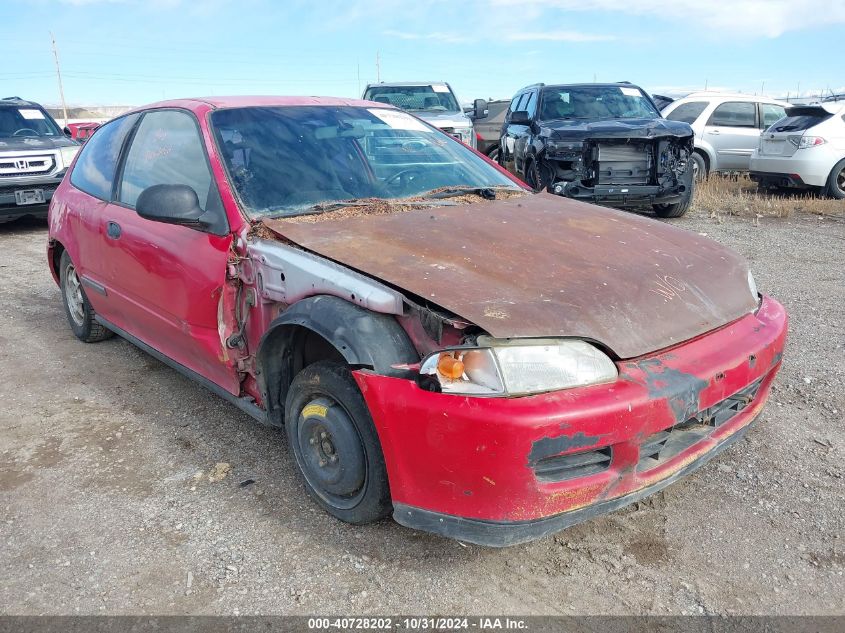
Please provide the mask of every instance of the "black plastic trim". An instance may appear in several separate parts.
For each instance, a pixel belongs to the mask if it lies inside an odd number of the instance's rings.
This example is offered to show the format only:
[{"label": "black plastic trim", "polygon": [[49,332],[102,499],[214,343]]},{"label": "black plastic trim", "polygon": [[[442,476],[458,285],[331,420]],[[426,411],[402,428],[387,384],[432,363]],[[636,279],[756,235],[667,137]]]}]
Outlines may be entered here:
[{"label": "black plastic trim", "polygon": [[586,507],[531,521],[519,522],[486,521],[443,514],[399,503],[394,504],[393,519],[404,526],[475,544],[491,547],[505,547],[532,541],[601,515],[608,513],[640,500],[666,487],[679,479],[703,466],[714,457],[743,437],[749,426],[750,422],[708,452],[670,476],[652,485],[623,496],[599,502]]}]

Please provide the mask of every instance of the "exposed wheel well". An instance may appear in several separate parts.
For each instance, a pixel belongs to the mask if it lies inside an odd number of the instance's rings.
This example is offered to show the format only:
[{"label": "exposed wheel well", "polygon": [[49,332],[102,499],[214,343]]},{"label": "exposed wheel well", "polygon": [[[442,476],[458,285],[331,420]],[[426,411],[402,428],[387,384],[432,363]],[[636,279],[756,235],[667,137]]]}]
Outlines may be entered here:
[{"label": "exposed wheel well", "polygon": [[63,252],[65,251],[65,247],[57,240],[51,240],[49,250],[51,270],[58,284],[58,282],[60,275],[60,263]]},{"label": "exposed wheel well", "polygon": [[327,360],[347,364],[343,354],[329,341],[314,331],[299,325],[290,324],[277,327],[266,337],[258,354],[258,377],[261,383],[269,421],[275,425],[282,425],[284,421],[284,407],[288,389],[295,376],[305,367],[319,361]]}]

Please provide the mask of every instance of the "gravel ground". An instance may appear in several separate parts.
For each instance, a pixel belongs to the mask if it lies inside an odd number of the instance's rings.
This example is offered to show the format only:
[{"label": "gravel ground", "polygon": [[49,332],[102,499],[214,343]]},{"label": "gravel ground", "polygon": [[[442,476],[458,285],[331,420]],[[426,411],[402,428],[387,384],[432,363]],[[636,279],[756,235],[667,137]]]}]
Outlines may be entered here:
[{"label": "gravel ground", "polygon": [[[783,219],[712,218],[694,213],[674,223],[734,247],[750,260],[760,287],[786,304],[791,317],[789,347],[768,407],[744,440],[696,473],[646,501],[531,544],[504,550],[483,549],[408,530],[389,521],[353,528],[328,517],[304,496],[281,432],[264,427],[119,338],[88,346],[73,339],[45,263],[45,224],[26,221],[0,227],[0,365],[4,377],[0,391],[0,610],[8,614],[347,614],[351,613],[650,614],[716,613],[845,614],[845,543],[843,537],[843,441],[845,309],[845,221],[806,215]],[[217,463],[231,463],[231,471],[208,477]]]}]

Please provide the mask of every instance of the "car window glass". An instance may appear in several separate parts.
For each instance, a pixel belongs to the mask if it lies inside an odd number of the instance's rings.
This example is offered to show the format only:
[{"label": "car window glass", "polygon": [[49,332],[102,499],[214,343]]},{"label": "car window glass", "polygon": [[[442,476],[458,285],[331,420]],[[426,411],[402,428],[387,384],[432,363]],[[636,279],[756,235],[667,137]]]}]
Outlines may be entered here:
[{"label": "car window glass", "polygon": [[693,124],[698,118],[707,106],[709,102],[703,101],[695,101],[681,104],[665,116],[666,119]]},{"label": "car window glass", "polygon": [[[403,198],[450,187],[515,187],[512,181],[462,143],[400,110],[344,106],[288,106],[220,109],[213,112],[210,119],[221,157],[232,184],[245,210],[251,217],[295,215],[314,210],[314,205],[324,202]],[[403,174],[413,173],[413,179],[404,182]]]},{"label": "car window glass", "polygon": [[528,94],[528,98],[526,102],[522,107],[524,110],[528,112],[529,117],[533,119],[536,113],[537,105],[537,92],[532,92]]},{"label": "car window glass", "polygon": [[517,95],[511,100],[509,108],[509,113],[511,113],[515,111],[521,95]]},{"label": "car window glass", "polygon": [[110,122],[100,127],[82,147],[70,177],[71,183],[77,188],[91,195],[106,201],[111,200],[112,189],[116,166],[120,151],[127,134],[138,120],[139,114],[133,114]]},{"label": "car window glass", "polygon": [[128,152],[120,187],[119,201],[133,207],[142,191],[151,186],[161,184],[179,184],[191,186],[197,194],[201,208],[205,209],[212,181],[198,129],[193,117],[184,112],[170,110],[147,113],[141,122]]},{"label": "car window glass", "polygon": [[761,104],[762,122],[764,128],[767,128],[785,116],[785,108],[774,104],[767,104]]},{"label": "car window glass", "polygon": [[756,107],[754,102],[726,102],[721,104],[715,109],[707,124],[713,126],[738,127],[756,127]]}]

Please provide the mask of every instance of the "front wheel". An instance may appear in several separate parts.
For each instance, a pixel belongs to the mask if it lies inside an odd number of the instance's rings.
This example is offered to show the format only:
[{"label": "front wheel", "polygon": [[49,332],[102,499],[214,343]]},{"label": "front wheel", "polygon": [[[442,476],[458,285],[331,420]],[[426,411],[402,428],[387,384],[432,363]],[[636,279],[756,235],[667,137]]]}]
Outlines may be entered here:
[{"label": "front wheel", "polygon": [[113,333],[95,320],[96,314],[88,299],[75,266],[67,252],[63,251],[60,260],[60,283],[63,302],[67,318],[73,334],[79,339],[88,343],[101,341],[111,337]]},{"label": "front wheel", "polygon": [[665,218],[675,218],[683,216],[691,206],[694,194],[695,186],[695,178],[690,174],[688,169],[687,174],[684,178],[686,188],[678,202],[674,203],[656,204],[652,205],[655,213],[658,217]]},{"label": "front wheel", "polygon": [[707,179],[709,175],[706,161],[702,154],[698,152],[693,152],[691,159],[693,170],[693,176],[695,181],[702,181]]},{"label": "front wheel", "polygon": [[288,441],[308,492],[325,511],[343,521],[354,524],[364,524],[376,521],[388,515],[392,509],[389,487],[384,460],[378,436],[365,401],[348,367],[337,362],[321,361],[305,367],[293,380],[287,395],[285,410],[285,424]]}]

